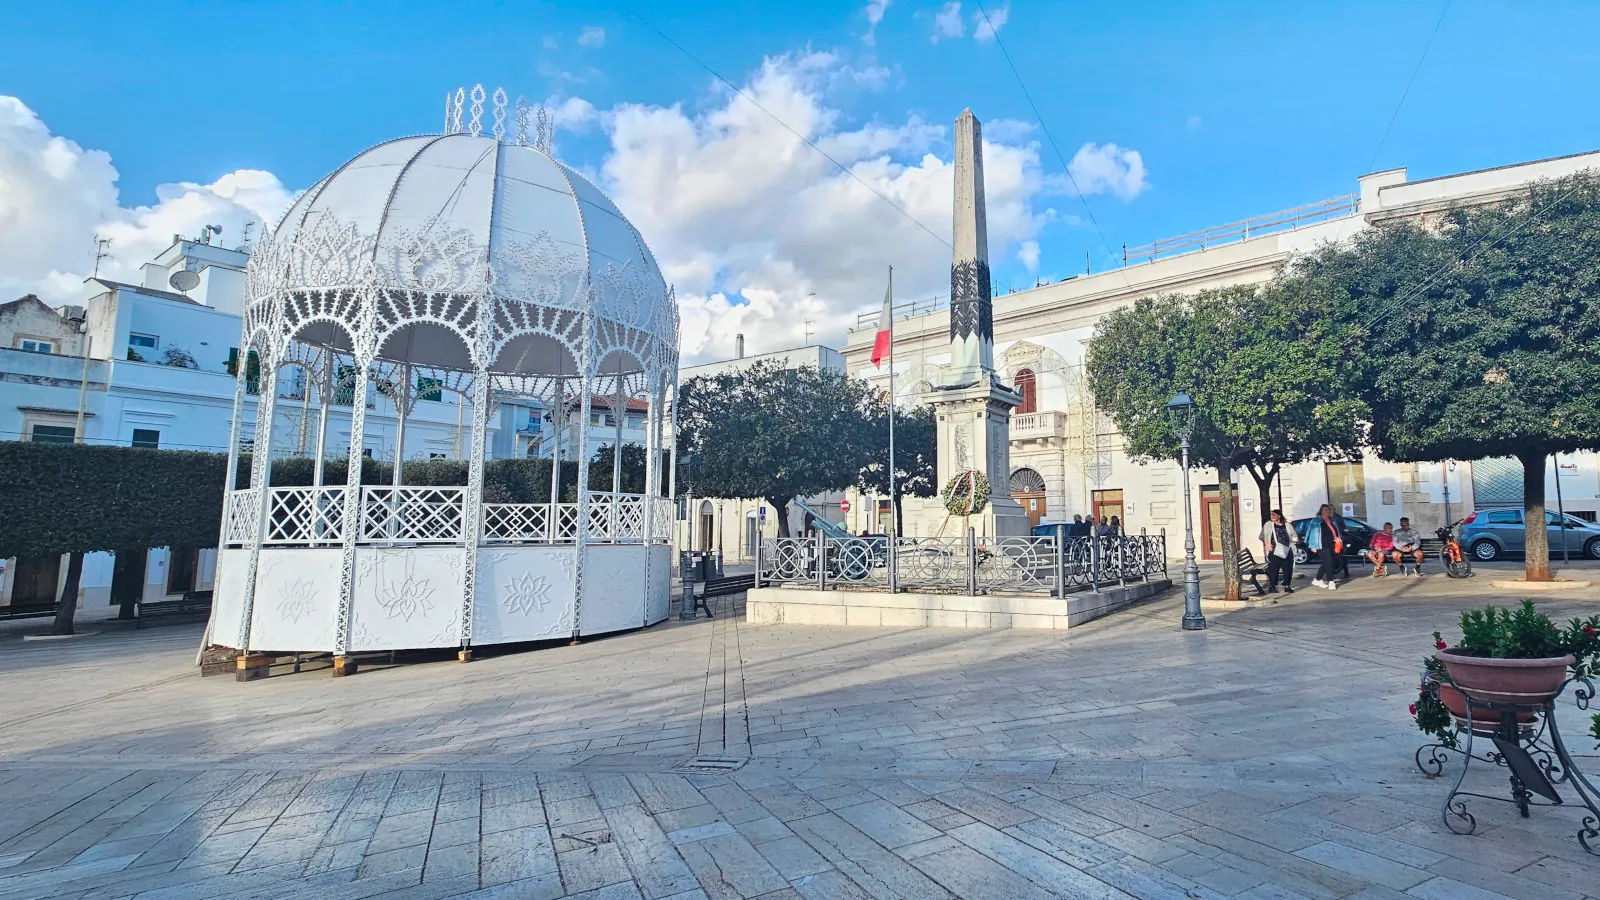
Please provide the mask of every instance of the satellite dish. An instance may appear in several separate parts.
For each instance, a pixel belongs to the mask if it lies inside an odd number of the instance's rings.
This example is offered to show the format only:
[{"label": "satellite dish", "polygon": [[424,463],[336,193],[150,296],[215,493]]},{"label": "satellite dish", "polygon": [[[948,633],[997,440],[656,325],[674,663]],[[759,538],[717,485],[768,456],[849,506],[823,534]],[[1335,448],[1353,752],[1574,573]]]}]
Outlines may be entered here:
[{"label": "satellite dish", "polygon": [[189,270],[179,270],[171,275],[169,279],[170,286],[181,292],[186,292],[196,287],[200,282],[200,277],[196,272]]}]

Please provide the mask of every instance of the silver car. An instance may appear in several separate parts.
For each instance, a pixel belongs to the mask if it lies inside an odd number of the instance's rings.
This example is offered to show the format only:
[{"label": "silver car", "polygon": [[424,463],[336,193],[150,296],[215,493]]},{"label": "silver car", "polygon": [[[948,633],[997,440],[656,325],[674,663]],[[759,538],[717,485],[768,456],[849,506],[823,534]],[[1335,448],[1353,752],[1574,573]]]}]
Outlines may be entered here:
[{"label": "silver car", "polygon": [[[1477,561],[1492,561],[1507,553],[1523,553],[1526,549],[1524,511],[1519,508],[1498,508],[1476,511],[1461,522],[1458,532],[1460,542]],[[1592,559],[1600,559],[1600,526],[1568,515],[1566,519],[1566,549],[1575,557],[1580,555]],[[1553,558],[1563,552],[1561,520],[1556,512],[1546,511],[1545,516],[1550,553]]]}]

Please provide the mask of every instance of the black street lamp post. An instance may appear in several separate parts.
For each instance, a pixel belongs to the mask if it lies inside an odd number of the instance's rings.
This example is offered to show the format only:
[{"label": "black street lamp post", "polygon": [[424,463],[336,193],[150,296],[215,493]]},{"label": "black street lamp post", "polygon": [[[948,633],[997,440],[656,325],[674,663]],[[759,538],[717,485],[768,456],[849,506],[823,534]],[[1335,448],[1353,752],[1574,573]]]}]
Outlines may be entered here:
[{"label": "black street lamp post", "polygon": [[1199,572],[1195,554],[1196,547],[1193,530],[1189,465],[1190,441],[1194,427],[1195,403],[1185,391],[1180,391],[1166,403],[1166,408],[1172,417],[1181,442],[1181,458],[1185,528],[1185,555],[1184,578],[1185,611],[1182,622],[1183,630],[1203,630],[1207,626],[1200,605]]}]

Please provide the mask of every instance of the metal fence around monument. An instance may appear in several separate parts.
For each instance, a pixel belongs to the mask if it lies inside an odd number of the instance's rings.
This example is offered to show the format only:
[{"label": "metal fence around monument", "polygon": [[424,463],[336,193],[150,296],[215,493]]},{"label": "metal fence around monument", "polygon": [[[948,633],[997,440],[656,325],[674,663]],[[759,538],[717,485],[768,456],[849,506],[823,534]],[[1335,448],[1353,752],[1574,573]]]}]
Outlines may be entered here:
[{"label": "metal fence around monument", "polygon": [[971,531],[964,537],[898,538],[891,543],[886,537],[833,538],[824,534],[762,540],[757,547],[756,586],[783,584],[812,586],[819,590],[890,590],[935,593],[1039,593],[1057,596],[1083,591],[1095,592],[1168,577],[1165,529],[1156,534],[1066,537],[1054,535],[979,539]]}]

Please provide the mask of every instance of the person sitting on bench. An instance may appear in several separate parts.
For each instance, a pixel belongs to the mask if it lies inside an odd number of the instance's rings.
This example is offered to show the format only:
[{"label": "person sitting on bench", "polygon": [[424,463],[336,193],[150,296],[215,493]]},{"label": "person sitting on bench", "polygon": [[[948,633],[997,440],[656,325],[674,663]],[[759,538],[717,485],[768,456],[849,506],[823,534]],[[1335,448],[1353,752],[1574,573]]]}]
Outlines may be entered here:
[{"label": "person sitting on bench", "polygon": [[1395,550],[1395,539],[1393,523],[1385,522],[1381,531],[1374,533],[1369,543],[1365,556],[1374,565],[1373,577],[1381,576],[1386,574],[1385,564],[1392,559],[1396,563],[1400,563],[1400,555]]},{"label": "person sitting on bench", "polygon": [[1394,557],[1401,567],[1402,576],[1406,575],[1406,564],[1408,560],[1413,561],[1416,577],[1424,577],[1421,568],[1424,558],[1421,535],[1412,529],[1409,518],[1403,516],[1399,521],[1400,528],[1393,534],[1395,552]]}]

